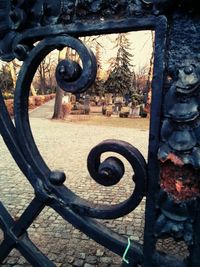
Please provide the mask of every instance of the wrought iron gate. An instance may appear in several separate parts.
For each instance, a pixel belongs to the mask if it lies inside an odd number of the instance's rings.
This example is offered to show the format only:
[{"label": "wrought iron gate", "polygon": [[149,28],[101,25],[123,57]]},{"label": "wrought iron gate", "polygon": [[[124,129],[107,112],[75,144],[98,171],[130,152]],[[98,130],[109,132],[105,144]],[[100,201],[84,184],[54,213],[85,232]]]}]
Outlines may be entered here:
[{"label": "wrought iron gate", "polygon": [[[200,55],[199,50],[200,32],[199,1],[179,0],[122,0],[118,1],[110,0],[58,0],[16,1],[0,0],[0,42],[1,60],[8,61],[17,58],[23,62],[16,85],[14,109],[14,124],[8,113],[1,93],[0,96],[0,132],[15,161],[34,189],[36,195],[17,222],[14,220],[0,201],[0,226],[4,233],[4,240],[0,246],[0,263],[4,260],[14,247],[34,266],[55,266],[31,241],[27,234],[27,229],[47,204],[66,220],[94,240],[121,256],[126,252],[127,263],[124,265],[150,267],[156,266],[169,267],[200,266],[200,237],[199,228],[200,220],[199,197],[200,137],[199,100],[200,76]],[[121,141],[108,140],[101,143],[91,150],[88,157],[88,170],[95,181],[106,186],[114,185],[121,179],[124,173],[123,163],[113,156],[100,163],[101,154],[108,151],[117,152],[127,159],[133,167],[135,174],[134,178],[135,188],[129,199],[117,205],[97,207],[81,199],[63,185],[65,178],[65,173],[51,171],[43,160],[34,141],[29,123],[28,110],[28,99],[31,82],[39,64],[52,50],[67,47],[74,48],[80,56],[83,66],[81,71],[77,63],[65,60],[58,64],[56,74],[57,83],[67,92],[82,93],[94,83],[96,72],[96,64],[94,54],[77,37],[89,35],[136,31],[155,30],[155,49],[153,89],[148,159],[147,164],[139,151],[128,143]],[[135,209],[145,195],[146,197],[146,214],[143,246],[133,240],[127,250],[127,239],[112,231],[93,219],[114,219],[129,213]],[[155,249],[158,239],[171,237],[178,241],[183,240],[189,248],[190,256],[185,259],[168,255]]]}]

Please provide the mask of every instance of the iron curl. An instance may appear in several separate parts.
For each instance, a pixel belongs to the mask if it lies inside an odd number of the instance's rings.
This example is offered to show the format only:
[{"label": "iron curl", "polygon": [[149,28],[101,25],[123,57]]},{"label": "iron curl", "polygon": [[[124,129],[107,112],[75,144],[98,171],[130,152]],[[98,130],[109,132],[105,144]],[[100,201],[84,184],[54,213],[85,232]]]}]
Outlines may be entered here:
[{"label": "iron curl", "polygon": [[102,162],[100,161],[102,153],[110,152],[114,152],[119,154],[125,158],[129,162],[132,167],[134,173],[133,178],[134,184],[135,182],[135,187],[130,197],[126,200],[118,204],[112,205],[99,205],[95,207],[91,205],[84,208],[81,204],[79,207],[79,211],[81,211],[87,216],[102,219],[111,219],[118,218],[127,214],[134,210],[138,206],[145,194],[146,190],[146,164],[145,160],[140,152],[135,147],[128,143],[124,141],[110,139],[112,140],[106,140],[102,142],[93,148],[90,152],[88,156],[87,164],[88,170],[92,178],[98,183],[105,186],[110,186],[114,185],[120,181],[124,174],[124,166],[121,160],[116,157],[109,157]]},{"label": "iron curl", "polygon": [[[17,134],[24,154],[29,161],[30,165],[37,171],[38,176],[43,178],[50,175],[50,171],[39,152],[34,140],[29,122],[28,109],[28,99],[31,83],[39,65],[44,58],[51,52],[56,49],[61,50],[65,47],[69,47],[75,50],[79,55],[82,61],[82,69],[78,64],[73,61],[69,61],[69,59],[62,61],[58,64],[56,77],[59,85],[66,91],[74,93],[80,93],[86,90],[93,82],[96,76],[96,61],[92,51],[83,44],[79,39],[66,35],[57,35],[57,36],[46,38],[40,42],[33,48],[25,59],[19,74],[16,87],[15,94],[14,111],[15,109],[15,122]],[[67,74],[69,78],[66,78]]]}]

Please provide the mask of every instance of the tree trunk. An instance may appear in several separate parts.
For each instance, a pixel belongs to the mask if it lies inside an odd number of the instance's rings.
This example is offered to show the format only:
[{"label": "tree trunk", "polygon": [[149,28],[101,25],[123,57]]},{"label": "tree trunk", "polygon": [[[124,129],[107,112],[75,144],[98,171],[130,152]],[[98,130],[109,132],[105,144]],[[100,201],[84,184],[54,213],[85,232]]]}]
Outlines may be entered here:
[{"label": "tree trunk", "polygon": [[145,105],[145,110],[146,108],[147,113],[150,113],[151,101],[151,96],[152,92],[151,83],[153,72],[154,51],[154,47],[155,39],[153,31],[151,31],[152,43],[152,54],[150,59],[150,63],[148,64],[150,64],[149,69],[147,83],[147,101]]},{"label": "tree trunk", "polygon": [[13,86],[15,89],[16,85],[17,77],[15,67],[13,62],[12,61],[7,64],[9,64],[9,68],[13,83]]},{"label": "tree trunk", "polygon": [[64,94],[64,91],[62,89],[58,88],[56,90],[55,104],[54,107],[54,113],[52,117],[52,119],[63,119],[62,103],[62,99]]},{"label": "tree trunk", "polygon": [[33,85],[31,83],[31,87],[30,88],[32,96],[36,96],[37,95],[35,89]]},{"label": "tree trunk", "polygon": [[[64,91],[58,87],[57,86],[56,93],[54,109],[54,112],[52,118],[53,119],[63,119],[64,117],[64,116],[62,108],[62,100],[64,93]],[[60,51],[59,50],[58,61],[58,62],[66,58],[66,50],[64,49]]]}]

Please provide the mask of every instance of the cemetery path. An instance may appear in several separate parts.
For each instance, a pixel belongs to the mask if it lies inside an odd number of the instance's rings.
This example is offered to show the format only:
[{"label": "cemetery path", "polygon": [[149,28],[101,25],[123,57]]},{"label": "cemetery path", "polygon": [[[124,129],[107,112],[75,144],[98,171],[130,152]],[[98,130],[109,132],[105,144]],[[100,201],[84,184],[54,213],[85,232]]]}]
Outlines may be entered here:
[{"label": "cemetery path", "polygon": [[[87,156],[90,150],[100,142],[106,139],[120,139],[128,142],[136,146],[146,158],[147,157],[148,135],[148,130],[131,129],[90,125],[79,124],[46,119],[52,110],[53,101],[51,101],[30,113],[30,122],[34,137],[38,147],[47,164],[52,170],[59,169],[65,171],[67,178],[65,184],[78,195],[92,202],[110,204],[121,202],[129,196],[133,188],[131,167],[125,162],[126,172],[125,176],[116,186],[107,188],[99,185],[92,180],[89,175],[87,169]],[[56,213],[47,206],[34,222],[28,232],[31,239],[38,247],[45,254],[59,267],[81,266],[86,267],[118,267],[121,263],[121,258],[107,250],[93,241],[66,222]],[[0,184],[1,200],[11,214],[15,219],[19,218],[22,213],[34,196],[34,191],[19,169],[16,165],[0,137],[0,153],[5,157],[0,162]],[[130,214],[121,218],[109,221],[107,220],[102,222],[115,231],[130,238],[142,243],[143,237],[145,199],[141,204]],[[14,249],[1,266],[8,267],[28,267],[31,265]],[[167,249],[172,253],[180,252],[180,247],[176,244],[172,245],[168,242],[165,248],[165,252]],[[3,239],[3,234],[0,229],[0,243]]]},{"label": "cemetery path", "polygon": [[36,108],[32,110],[30,110],[29,115],[30,118],[41,118],[46,119],[46,118],[50,119],[52,117],[53,113],[54,106],[55,100],[56,99],[53,99]]}]

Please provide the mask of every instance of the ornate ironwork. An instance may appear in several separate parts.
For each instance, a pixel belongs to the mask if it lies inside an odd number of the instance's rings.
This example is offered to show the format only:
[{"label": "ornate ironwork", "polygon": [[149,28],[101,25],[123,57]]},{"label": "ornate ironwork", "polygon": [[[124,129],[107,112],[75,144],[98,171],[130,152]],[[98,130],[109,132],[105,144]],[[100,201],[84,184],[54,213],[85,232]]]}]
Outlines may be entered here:
[{"label": "ornate ironwork", "polygon": [[[132,241],[126,257],[129,261],[129,266],[195,267],[200,266],[200,240],[199,225],[200,221],[199,196],[200,141],[199,132],[199,99],[200,77],[199,54],[200,28],[199,5],[198,1],[181,0],[177,1],[169,0],[107,0],[58,0],[16,1],[0,0],[0,51],[1,59],[7,61],[17,58],[23,62],[19,75],[15,92],[14,124],[8,113],[1,92],[0,96],[0,129],[2,137],[19,167],[34,188],[35,196],[18,221],[14,220],[0,201],[0,226],[4,233],[4,240],[0,246],[0,263],[4,260],[13,248],[18,249],[25,258],[34,266],[55,266],[29,239],[27,229],[47,204],[65,219],[94,240],[116,253],[122,257],[127,245],[127,240],[98,222],[94,219],[111,219],[120,217],[134,210],[142,199],[146,195],[146,217],[144,233],[144,246]],[[130,198],[123,202],[112,206],[97,206],[80,198],[63,185],[65,178],[65,173],[50,170],[39,153],[31,131],[28,114],[28,98],[31,82],[39,64],[52,50],[67,47],[75,49],[82,61],[82,68],[75,62],[68,60],[61,61],[57,66],[56,77],[58,84],[66,91],[79,93],[84,91],[94,83],[96,72],[96,64],[94,54],[77,37],[96,34],[136,31],[137,30],[155,30],[155,50],[153,88],[148,164],[137,149],[125,142],[116,140],[105,140],[90,151],[88,158],[88,170],[95,181],[105,186],[111,186],[119,182],[125,173],[123,163],[116,157],[110,157],[102,162],[100,160],[101,154],[108,151],[118,153],[128,160],[133,169],[135,188]],[[158,239],[172,237],[177,241],[184,240],[190,251],[189,257],[185,259],[168,255],[155,249]]]}]

